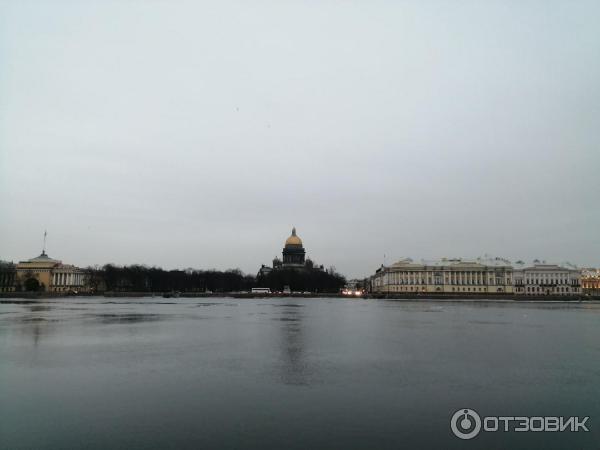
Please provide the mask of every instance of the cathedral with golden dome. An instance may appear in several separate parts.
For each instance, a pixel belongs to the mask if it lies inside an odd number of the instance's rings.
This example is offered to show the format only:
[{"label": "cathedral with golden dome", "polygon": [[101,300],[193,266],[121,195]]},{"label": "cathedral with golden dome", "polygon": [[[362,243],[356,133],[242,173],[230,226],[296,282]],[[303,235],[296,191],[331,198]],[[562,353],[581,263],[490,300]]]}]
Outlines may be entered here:
[{"label": "cathedral with golden dome", "polygon": [[344,277],[335,272],[333,267],[329,270],[325,270],[323,265],[317,265],[308,257],[302,240],[298,235],[294,226],[289,236],[285,241],[281,258],[275,256],[272,266],[262,264],[256,276],[256,288],[262,292],[277,293],[282,294],[326,292],[337,292],[345,283]]},{"label": "cathedral with golden dome", "polygon": [[297,234],[295,226],[292,229],[291,235],[286,239],[282,253],[282,259],[277,257],[273,259],[273,264],[271,268],[263,264],[259,271],[259,275],[265,275],[273,270],[282,269],[311,269],[324,270],[323,266],[315,267],[311,259],[306,258],[306,252],[301,239]]},{"label": "cathedral with golden dome", "polygon": [[292,230],[292,234],[286,239],[284,247],[282,252],[283,260],[283,267],[292,266],[305,266],[305,250],[303,246],[302,240],[297,236],[295,226]]}]

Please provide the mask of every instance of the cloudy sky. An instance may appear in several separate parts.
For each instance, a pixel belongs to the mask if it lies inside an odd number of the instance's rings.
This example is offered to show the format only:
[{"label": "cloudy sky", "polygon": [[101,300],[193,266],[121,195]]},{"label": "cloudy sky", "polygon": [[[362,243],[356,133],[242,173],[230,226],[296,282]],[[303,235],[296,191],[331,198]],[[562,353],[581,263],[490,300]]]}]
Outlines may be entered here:
[{"label": "cloudy sky", "polygon": [[48,230],[48,254],[77,265],[142,263],[170,268],[238,268],[252,273],[279,253],[294,224],[311,258],[350,276],[366,276],[382,263],[409,256],[416,259],[490,254],[514,259],[542,259],[600,266],[600,4],[596,1],[212,1],[4,1],[0,1],[0,259],[17,261],[40,254],[44,229]]}]

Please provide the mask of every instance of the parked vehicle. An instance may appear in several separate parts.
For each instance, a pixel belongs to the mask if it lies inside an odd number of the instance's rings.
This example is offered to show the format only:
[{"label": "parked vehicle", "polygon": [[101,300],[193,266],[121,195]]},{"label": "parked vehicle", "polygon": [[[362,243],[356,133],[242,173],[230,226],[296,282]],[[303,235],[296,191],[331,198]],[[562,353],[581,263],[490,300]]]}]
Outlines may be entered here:
[{"label": "parked vehicle", "polygon": [[256,293],[265,294],[269,294],[271,293],[270,288],[266,288],[256,287],[251,289],[251,293],[255,294]]}]

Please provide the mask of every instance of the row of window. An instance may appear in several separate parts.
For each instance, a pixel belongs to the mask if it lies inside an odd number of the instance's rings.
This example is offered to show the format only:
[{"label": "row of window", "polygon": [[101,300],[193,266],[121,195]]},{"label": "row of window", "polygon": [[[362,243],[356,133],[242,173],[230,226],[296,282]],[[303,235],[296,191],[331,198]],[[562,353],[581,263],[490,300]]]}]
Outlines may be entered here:
[{"label": "row of window", "polygon": [[[470,288],[471,287],[466,288],[464,287],[460,288],[456,288],[452,287],[452,292],[486,292],[489,290],[485,287],[481,287],[477,288],[476,287]],[[420,291],[425,292],[427,288],[423,287],[422,288],[416,287],[405,287],[401,286],[393,290],[399,291],[410,292],[416,292]],[[498,287],[497,292],[502,292],[504,289]],[[442,289],[438,287],[436,290],[440,291]]]},{"label": "row of window", "polygon": [[[541,293],[545,292],[549,290],[542,287],[527,287],[526,292],[531,293]],[[566,293],[570,292],[569,287],[559,287],[551,289],[553,293],[554,292]],[[574,293],[578,290],[574,289],[573,291]]]},{"label": "row of window", "polygon": [[454,280],[448,279],[444,280],[436,277],[433,281],[430,277],[427,281],[422,279],[421,280],[401,279],[392,280],[389,284],[404,285],[422,285],[429,284],[444,285],[442,284],[451,285],[501,285],[510,284],[510,279],[504,280],[501,278],[489,279],[487,284],[485,279],[481,280],[473,279],[475,280]]},{"label": "row of window", "polygon": [[578,285],[578,279],[572,279],[568,280],[568,279],[563,280],[559,279],[544,279],[546,280],[528,279],[524,280],[522,279],[518,279],[514,281],[516,285],[523,285],[525,280],[525,284],[553,285]]},{"label": "row of window", "polygon": [[535,277],[533,278],[526,278],[527,285],[528,284],[540,284],[544,283],[561,284],[568,284],[569,278],[567,277],[559,277],[555,278],[547,277],[539,278],[541,277]]}]

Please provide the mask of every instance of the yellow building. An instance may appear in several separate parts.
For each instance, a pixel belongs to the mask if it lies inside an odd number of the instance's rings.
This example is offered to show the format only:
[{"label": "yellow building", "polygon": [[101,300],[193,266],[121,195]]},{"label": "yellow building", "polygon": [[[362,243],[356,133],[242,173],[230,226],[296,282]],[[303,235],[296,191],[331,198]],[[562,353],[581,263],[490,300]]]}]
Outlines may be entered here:
[{"label": "yellow building", "polygon": [[63,264],[60,260],[52,259],[44,251],[39,256],[28,260],[19,262],[16,267],[16,273],[15,286],[17,291],[36,291],[59,292],[79,292],[85,290],[86,283],[86,279],[84,271],[72,265]]},{"label": "yellow building", "polygon": [[600,269],[585,269],[582,274],[581,281],[581,285],[583,293],[593,295],[600,295]]}]

